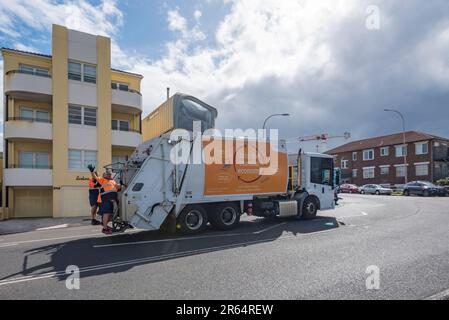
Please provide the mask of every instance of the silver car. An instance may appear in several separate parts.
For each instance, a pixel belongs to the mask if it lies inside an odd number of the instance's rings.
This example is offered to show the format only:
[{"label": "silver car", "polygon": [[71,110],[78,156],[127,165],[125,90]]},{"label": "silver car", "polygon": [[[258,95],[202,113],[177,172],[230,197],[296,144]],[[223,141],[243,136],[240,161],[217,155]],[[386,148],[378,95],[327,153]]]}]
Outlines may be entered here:
[{"label": "silver car", "polygon": [[393,191],[391,190],[393,189],[382,187],[381,185],[373,184],[368,184],[361,187],[360,188],[360,193],[363,194],[389,195],[391,195]]}]

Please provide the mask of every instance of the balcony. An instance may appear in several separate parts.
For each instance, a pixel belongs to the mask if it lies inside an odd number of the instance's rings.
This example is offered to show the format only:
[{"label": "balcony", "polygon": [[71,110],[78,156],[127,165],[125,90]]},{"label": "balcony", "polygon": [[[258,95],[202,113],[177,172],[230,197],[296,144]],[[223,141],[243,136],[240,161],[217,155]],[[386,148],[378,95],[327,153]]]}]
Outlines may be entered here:
[{"label": "balcony", "polygon": [[142,140],[142,137],[139,131],[126,131],[112,130],[112,144],[113,146],[124,147],[129,147],[134,148],[141,144]]},{"label": "balcony", "polygon": [[4,185],[7,186],[36,187],[49,186],[53,186],[52,175],[52,167],[32,168],[21,168],[17,165],[13,165],[8,168],[4,170]]},{"label": "balcony", "polygon": [[45,140],[52,140],[52,125],[50,121],[35,119],[26,118],[20,117],[11,117],[5,122],[4,135],[5,139],[22,139]]},{"label": "balcony", "polygon": [[6,73],[5,78],[5,93],[10,96],[16,99],[31,100],[41,102],[51,102],[52,98],[52,80],[50,76],[46,75],[17,70],[11,70]]},{"label": "balcony", "polygon": [[142,98],[141,94],[137,91],[129,89],[128,90],[116,89],[112,89],[112,104],[115,110],[125,112],[129,111],[129,108],[133,109],[134,112],[138,113],[142,113]]}]

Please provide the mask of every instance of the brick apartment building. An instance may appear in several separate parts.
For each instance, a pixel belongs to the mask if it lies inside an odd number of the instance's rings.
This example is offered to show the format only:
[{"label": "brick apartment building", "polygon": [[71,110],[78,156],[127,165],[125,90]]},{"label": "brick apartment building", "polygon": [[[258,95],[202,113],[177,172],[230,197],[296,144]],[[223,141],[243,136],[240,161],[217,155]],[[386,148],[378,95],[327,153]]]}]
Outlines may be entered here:
[{"label": "brick apartment building", "polygon": [[[326,153],[335,156],[335,167],[341,169],[341,183],[352,183],[358,185],[371,184],[394,185],[398,186],[403,185],[405,172],[407,169],[408,181],[420,180],[425,181],[435,181],[449,176],[449,139],[439,137],[429,134],[409,130],[406,134],[406,146],[403,145],[403,134],[401,133],[371,138],[348,143],[328,151]],[[403,152],[407,152],[407,166],[404,166]]]}]

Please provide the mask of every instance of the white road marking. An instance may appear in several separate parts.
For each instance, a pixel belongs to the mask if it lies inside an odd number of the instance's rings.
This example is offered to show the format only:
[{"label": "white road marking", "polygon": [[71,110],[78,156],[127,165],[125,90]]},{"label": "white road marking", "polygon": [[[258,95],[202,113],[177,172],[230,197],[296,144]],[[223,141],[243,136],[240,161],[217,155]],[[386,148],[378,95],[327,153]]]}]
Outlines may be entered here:
[{"label": "white road marking", "polygon": [[426,298],[424,299],[427,300],[444,300],[449,298],[449,289],[446,290],[441,292]]},{"label": "white road marking", "polygon": [[66,228],[70,225],[68,224],[60,224],[62,225],[57,225],[48,227],[40,228],[36,229],[36,231],[50,230],[64,228]]},{"label": "white road marking", "polygon": [[[83,267],[79,269],[80,273],[113,268],[142,263],[146,263],[159,261],[159,260],[179,258],[188,256],[193,254],[197,254],[213,252],[220,250],[235,248],[242,246],[252,245],[262,243],[272,242],[272,241],[288,239],[330,232],[331,230],[320,231],[301,235],[289,234],[277,237],[244,242],[228,245],[218,246],[194,250],[185,251],[162,255],[116,262],[91,266]],[[30,275],[8,279],[0,280],[0,286],[43,279],[67,275],[65,271],[55,271],[37,275]]]},{"label": "white road marking", "polygon": [[361,211],[360,214],[351,215],[347,216],[340,216],[338,217],[343,219],[346,218],[359,217],[366,216],[369,214],[363,211]]},{"label": "white road marking", "polygon": [[[98,233],[96,230],[94,234],[89,234],[77,235],[61,237],[47,238],[41,239],[25,240],[6,243],[0,245],[0,248],[15,246],[23,244],[52,241],[69,239],[80,238],[78,239],[91,237],[96,238],[98,238],[104,236],[102,233]],[[116,236],[138,232],[138,230],[131,230],[125,233],[122,233],[114,234],[111,236]]]},{"label": "white road marking", "polygon": [[131,245],[135,245],[153,243],[167,242],[171,241],[192,240],[223,237],[229,237],[245,235],[251,235],[260,234],[267,231],[284,224],[287,222],[283,222],[255,232],[234,233],[222,234],[216,234],[200,236],[187,237],[175,238],[164,239],[154,240],[150,240],[130,242],[117,243],[113,244],[95,245],[93,246],[94,248],[111,247]]}]

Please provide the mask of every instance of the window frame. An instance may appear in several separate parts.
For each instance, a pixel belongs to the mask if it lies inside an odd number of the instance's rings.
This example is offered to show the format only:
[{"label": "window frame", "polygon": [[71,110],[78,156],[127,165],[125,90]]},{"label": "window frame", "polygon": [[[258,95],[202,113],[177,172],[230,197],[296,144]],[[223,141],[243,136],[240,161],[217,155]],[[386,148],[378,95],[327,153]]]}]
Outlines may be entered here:
[{"label": "window frame", "polygon": [[[127,92],[130,91],[130,85],[129,83],[114,81],[112,81],[111,84],[111,89],[114,90]],[[123,87],[122,89],[122,85],[124,88],[126,85],[126,89],[125,91]],[[115,84],[115,89],[114,87]]]},{"label": "window frame", "polygon": [[[50,153],[48,152],[34,151],[18,151],[18,168],[25,169],[49,169],[50,167]],[[25,154],[31,154],[32,158],[32,162],[31,167],[26,167],[22,165],[22,155],[24,155]],[[45,155],[47,159],[46,163],[47,164],[43,166],[39,166],[38,163],[37,158],[38,160],[38,155]]]},{"label": "window frame", "polygon": [[348,166],[349,160],[343,159],[341,159],[341,160],[341,169],[347,169],[350,167]]},{"label": "window frame", "polygon": [[[396,145],[395,148],[395,157],[398,158],[406,157],[408,152],[408,145],[406,144],[404,145]],[[398,155],[398,151],[399,149],[404,150],[405,150],[405,155],[401,150],[401,155]]]},{"label": "window frame", "polygon": [[[380,155],[381,157],[385,157],[389,156],[389,148],[388,146],[386,147],[381,147],[380,150]],[[383,151],[385,151],[386,149],[386,153],[383,153]]]},{"label": "window frame", "polygon": [[[44,67],[40,67],[26,64],[19,63],[19,71],[23,73],[32,75],[39,76],[49,77],[50,75],[50,70]],[[24,67],[32,70],[32,72],[27,72],[22,69]],[[44,71],[44,73],[43,74],[38,71]]]},{"label": "window frame", "polygon": [[[74,60],[68,60],[68,70],[67,75],[69,80],[82,82],[94,85],[95,84],[97,83],[97,76],[98,78],[97,69],[97,65],[89,63],[82,62]],[[80,72],[79,77],[73,78],[70,77],[70,64],[73,64],[80,65]],[[86,78],[86,73],[85,69],[86,66],[91,67],[95,70],[95,77],[89,74]],[[87,78],[88,80],[85,79]]]},{"label": "window frame", "polygon": [[[29,120],[35,122],[51,123],[50,116],[50,112],[47,110],[42,109],[38,109],[26,106],[20,106],[19,109],[19,118],[22,120]],[[27,118],[22,116],[22,110],[31,111],[33,115],[32,116],[31,118]],[[46,120],[38,119],[37,117],[37,113],[39,112],[45,113],[47,114],[47,118]]]},{"label": "window frame", "polygon": [[[68,109],[68,121],[69,125],[75,126],[92,127],[97,127],[98,111],[96,107],[78,105],[74,104],[69,104]],[[81,112],[80,115],[81,119],[81,123],[74,123],[70,122],[70,109],[73,108],[80,108]],[[86,117],[91,118],[93,117],[89,115],[87,117],[86,115],[86,109],[93,110],[95,110],[95,125],[90,124],[86,124]]]},{"label": "window frame", "polygon": [[[68,161],[67,165],[68,171],[73,172],[87,172],[88,170],[86,163],[86,152],[93,153],[95,154],[95,163],[87,163],[92,165],[97,166],[98,160],[98,151],[96,150],[90,150],[72,149],[68,149]],[[70,164],[70,153],[73,152],[79,152],[80,156],[79,163],[80,161],[80,167],[71,167]]]},{"label": "window frame", "polygon": [[[415,176],[419,177],[428,176],[429,174],[429,163],[416,163],[414,164],[415,166]],[[418,167],[424,167],[424,165],[426,169],[425,172],[427,173],[423,174],[419,174],[418,171]]]},{"label": "window frame", "polygon": [[[366,149],[364,150],[363,151],[363,161],[370,161],[375,160],[375,158],[374,149]],[[366,153],[367,152],[371,152],[372,154],[372,158],[369,158],[365,157]]]},{"label": "window frame", "polygon": [[[390,173],[390,165],[385,165],[387,166],[379,166],[380,170],[380,174],[381,176],[384,175],[389,175]],[[386,172],[382,170],[385,170],[386,168]]]},{"label": "window frame", "polygon": [[[364,167],[366,168],[362,168],[362,176],[364,180],[375,179],[375,167]],[[369,176],[366,175],[367,172],[372,172],[372,177],[371,175]]]},{"label": "window frame", "polygon": [[[116,119],[112,119],[111,122],[111,129],[114,131],[122,131],[127,132],[131,131],[130,122],[129,120]],[[127,123],[128,130],[123,130],[121,126],[121,123]],[[114,127],[113,124],[114,120],[117,124],[116,129],[112,128]]]},{"label": "window frame", "polygon": [[357,152],[352,152],[352,161],[357,161]]},{"label": "window frame", "polygon": [[[424,142],[419,142],[415,143],[415,155],[427,155],[429,152],[429,145],[428,141]],[[425,144],[426,148],[426,152],[422,152],[422,148]],[[421,148],[421,152],[418,153],[418,146],[422,147]]]},{"label": "window frame", "polygon": [[[395,177],[398,178],[404,178],[408,169],[408,166],[406,165],[395,165]],[[402,175],[398,175],[398,169],[400,168],[404,168],[404,174]]]}]

